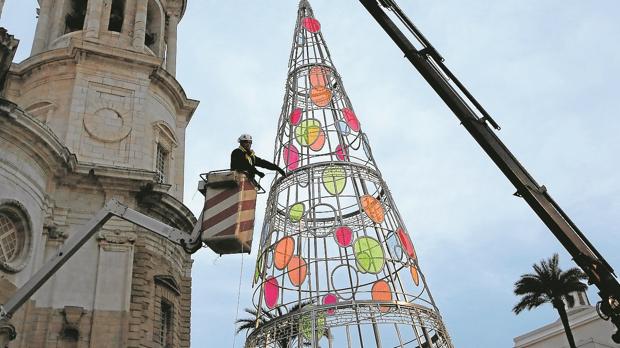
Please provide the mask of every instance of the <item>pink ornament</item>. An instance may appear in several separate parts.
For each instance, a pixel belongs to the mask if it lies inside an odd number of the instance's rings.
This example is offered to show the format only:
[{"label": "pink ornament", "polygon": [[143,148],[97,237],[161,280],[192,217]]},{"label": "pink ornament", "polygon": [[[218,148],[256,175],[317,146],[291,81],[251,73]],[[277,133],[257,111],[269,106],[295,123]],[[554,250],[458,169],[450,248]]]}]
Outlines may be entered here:
[{"label": "pink ornament", "polygon": [[303,18],[302,23],[303,27],[308,31],[312,33],[315,33],[319,31],[321,27],[320,22],[314,18],[306,17],[307,18]]},{"label": "pink ornament", "polygon": [[352,231],[349,227],[343,226],[341,226],[336,229],[334,233],[335,238],[338,245],[342,247],[347,247],[351,245],[352,239]]},{"label": "pink ornament", "polygon": [[299,165],[299,152],[297,148],[292,144],[289,145],[284,147],[283,151],[283,155],[284,161],[287,166],[288,170],[295,170]]},{"label": "pink ornament", "polygon": [[293,110],[290,115],[290,123],[293,125],[297,125],[301,120],[302,115],[302,111],[301,108],[297,108]]},{"label": "pink ornament", "polygon": [[411,258],[416,258],[416,254],[413,245],[409,236],[401,227],[397,231],[398,236],[403,248],[409,256]]},{"label": "pink ornament", "polygon": [[277,279],[271,276],[266,279],[264,286],[264,295],[265,303],[268,308],[273,309],[277,304],[279,293],[279,285]]},{"label": "pink ornament", "polygon": [[347,108],[343,108],[342,110],[344,119],[347,124],[353,131],[358,132],[360,129],[360,124],[355,114],[351,109]]},{"label": "pink ornament", "polygon": [[[325,295],[323,299],[323,304],[326,305],[335,305],[337,302],[337,296],[334,294],[330,294],[332,293]],[[335,308],[333,308],[326,310],[326,312],[329,315],[333,315],[335,312],[336,311]]]},{"label": "pink ornament", "polygon": [[335,151],[336,157],[340,160],[342,161],[346,159],[346,155],[347,155],[346,151],[346,147],[342,147],[341,145],[337,145]]}]

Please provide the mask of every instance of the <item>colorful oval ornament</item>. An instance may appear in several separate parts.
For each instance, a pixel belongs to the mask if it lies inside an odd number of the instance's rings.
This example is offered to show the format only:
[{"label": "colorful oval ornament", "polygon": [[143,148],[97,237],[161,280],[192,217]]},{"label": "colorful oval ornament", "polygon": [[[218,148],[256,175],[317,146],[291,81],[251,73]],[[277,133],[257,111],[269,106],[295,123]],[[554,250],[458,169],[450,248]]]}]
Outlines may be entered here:
[{"label": "colorful oval ornament", "polygon": [[283,150],[283,158],[286,165],[289,170],[295,170],[299,165],[299,150],[292,144],[288,144],[290,145],[285,146]]},{"label": "colorful oval ornament", "polygon": [[377,301],[392,301],[392,293],[390,289],[389,284],[384,280],[378,280],[373,284],[371,292],[372,300]]},{"label": "colorful oval ornament", "polygon": [[346,158],[347,153],[346,152],[346,147],[344,147],[341,145],[337,145],[335,151],[336,156],[338,159],[339,160],[344,161]]},{"label": "colorful oval ornament", "polygon": [[365,195],[360,198],[363,210],[369,217],[373,222],[378,223],[383,223],[385,215],[383,207],[379,201],[375,198],[369,195]]},{"label": "colorful oval ornament", "polygon": [[[337,304],[338,300],[337,296],[334,294],[330,293],[324,296],[322,301],[323,305],[333,305]],[[333,315],[335,313],[336,309],[335,308],[331,308],[327,310],[326,309],[326,313],[329,315]]]},{"label": "colorful oval ornament", "polygon": [[332,195],[337,195],[343,192],[346,185],[346,173],[343,167],[334,165],[330,165],[324,169],[322,174],[323,184],[326,190]]},{"label": "colorful oval ornament", "polygon": [[383,269],[385,261],[383,248],[382,248],[380,243],[376,239],[369,237],[360,237],[354,242],[353,247],[357,265],[360,270],[365,273],[377,274]]},{"label": "colorful oval ornament", "polygon": [[416,259],[417,256],[412,242],[408,234],[401,228],[400,227],[397,231],[398,236],[403,248],[407,254],[410,258]]},{"label": "colorful oval ornament", "polygon": [[293,256],[295,245],[294,239],[291,237],[284,237],[277,242],[274,251],[274,265],[277,269],[281,270],[287,267]]},{"label": "colorful oval ornament", "polygon": [[416,286],[420,285],[419,284],[419,273],[416,267],[415,266],[411,266],[410,268],[410,272],[412,276],[412,278]]},{"label": "colorful oval ornament", "polygon": [[304,28],[308,31],[312,33],[316,33],[320,30],[321,26],[319,21],[313,18],[309,17],[306,17],[302,19],[302,24]]},{"label": "colorful oval ornament", "polygon": [[320,127],[319,129],[319,133],[318,137],[314,143],[310,145],[310,149],[314,151],[320,151],[323,147],[325,143],[326,139],[326,137],[324,132]]},{"label": "colorful oval ornament", "polygon": [[347,247],[351,245],[353,232],[350,228],[345,226],[342,226],[335,229],[334,233],[334,237],[336,241],[337,244],[341,247]]},{"label": "colorful oval ornament", "polygon": [[339,120],[336,124],[337,131],[344,136],[346,136],[350,134],[350,129],[346,122],[341,120]]},{"label": "colorful oval ornament", "polygon": [[310,85],[314,87],[319,86],[327,86],[330,74],[329,70],[323,66],[315,66],[310,69],[309,74]]},{"label": "colorful oval ornament", "polygon": [[360,124],[355,114],[351,109],[347,108],[343,108],[342,110],[344,119],[346,123],[353,131],[358,132],[359,132],[360,128]]},{"label": "colorful oval ornament", "polygon": [[310,93],[310,97],[313,103],[319,107],[323,107],[327,106],[330,102],[332,98],[332,93],[327,87],[323,86],[316,86],[311,89]]},{"label": "colorful oval ornament", "polygon": [[[373,284],[371,292],[372,300],[376,301],[387,302],[392,301],[392,294],[388,283],[384,280],[379,280]],[[389,306],[380,306],[380,311],[385,312],[389,311]]]},{"label": "colorful oval ornament", "polygon": [[389,252],[392,256],[394,261],[401,261],[402,259],[403,254],[400,242],[399,241],[399,237],[397,237],[396,233],[392,232],[390,232],[385,239],[385,242],[389,251]]},{"label": "colorful oval ornament", "polygon": [[289,279],[294,286],[300,286],[305,280],[307,273],[307,265],[305,260],[301,257],[297,256],[293,256],[290,260],[288,264],[288,273]]},{"label": "colorful oval ornament", "polygon": [[295,129],[295,137],[297,142],[302,146],[308,146],[314,144],[318,139],[322,131],[321,124],[318,120],[314,119],[308,119],[301,122]]},{"label": "colorful oval ornament", "polygon": [[300,108],[295,108],[291,113],[289,118],[290,122],[292,125],[296,125],[301,121],[302,115],[302,109]]},{"label": "colorful oval ornament", "polygon": [[300,321],[300,330],[305,339],[309,341],[313,340],[313,326],[319,337],[324,334],[326,320],[324,312],[319,312],[315,315],[316,320],[313,325],[312,318],[310,314],[303,315]]},{"label": "colorful oval ornament", "polygon": [[298,222],[302,219],[305,209],[305,207],[303,203],[299,202],[292,205],[289,210],[289,219],[293,222]]},{"label": "colorful oval ornament", "polygon": [[279,293],[279,285],[277,279],[271,276],[266,279],[264,286],[263,290],[265,303],[268,308],[273,309],[277,305]]}]

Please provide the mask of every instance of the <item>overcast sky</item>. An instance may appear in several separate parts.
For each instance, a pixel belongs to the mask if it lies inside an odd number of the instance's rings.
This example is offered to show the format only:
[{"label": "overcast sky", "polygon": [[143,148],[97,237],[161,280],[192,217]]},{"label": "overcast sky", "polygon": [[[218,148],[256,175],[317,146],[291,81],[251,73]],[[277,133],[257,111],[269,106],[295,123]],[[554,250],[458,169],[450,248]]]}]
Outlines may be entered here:
[{"label": "overcast sky", "polygon": [[[421,266],[456,348],[512,347],[512,338],[558,319],[551,304],[517,316],[510,312],[517,299],[512,293],[512,284],[536,262],[559,251],[562,268],[573,267],[570,257],[522,199],[512,196],[515,190],[359,3],[353,0],[311,0],[338,72],[370,141],[379,166],[416,245]],[[618,175],[620,111],[617,82],[620,78],[619,22],[620,4],[617,0],[582,1],[572,0],[453,0],[433,1],[411,0],[398,2],[446,60],[449,66],[503,128],[498,134],[539,183],[543,184],[613,267],[620,268],[620,182]],[[282,100],[297,6],[297,0],[239,1],[191,0],[179,28],[178,77],[189,97],[202,101],[187,131],[185,203],[198,215],[202,196],[195,191],[199,173],[226,167],[238,134],[252,133],[257,154],[270,160]],[[192,303],[192,346],[197,347],[232,347],[238,297],[241,310],[251,304],[251,275],[256,255],[219,257],[206,248],[194,256]],[[21,60],[29,55],[35,23],[35,1],[7,0],[1,24],[22,41],[16,59]],[[256,225],[261,226],[266,196],[260,197]],[[245,337],[237,336],[235,347],[241,347]],[[594,290],[590,290],[590,301],[598,301]],[[254,251],[258,248],[256,229]]]}]

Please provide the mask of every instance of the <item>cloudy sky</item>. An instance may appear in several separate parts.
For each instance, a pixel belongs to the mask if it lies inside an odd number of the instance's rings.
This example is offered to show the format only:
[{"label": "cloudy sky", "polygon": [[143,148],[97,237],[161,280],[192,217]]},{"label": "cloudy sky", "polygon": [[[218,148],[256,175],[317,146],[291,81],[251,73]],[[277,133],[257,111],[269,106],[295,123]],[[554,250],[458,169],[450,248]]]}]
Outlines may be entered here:
[{"label": "cloudy sky", "polygon": [[[510,312],[517,299],[512,294],[512,284],[536,262],[559,251],[563,268],[573,267],[569,255],[523,201],[511,195],[515,190],[356,0],[311,0],[338,71],[373,148],[379,166],[416,245],[421,265],[456,347],[510,347],[514,337],[558,319],[551,305],[516,316]],[[398,2],[443,56],[447,64],[503,128],[498,134],[539,183],[544,185],[612,266],[620,268],[620,186],[618,156],[620,149],[620,100],[616,83],[620,78],[620,51],[618,47],[620,2],[613,0],[578,1],[574,0],[450,0],[436,1],[411,0]],[[227,167],[230,152],[239,133],[253,133],[256,151],[263,157],[270,158],[282,101],[297,5],[297,0],[239,1],[191,0],[179,29],[178,77],[189,97],[202,101],[187,131],[185,203],[198,215],[202,202],[194,187],[201,172]],[[193,271],[192,346],[202,347],[242,347],[243,337],[233,335],[238,301],[240,310],[251,305],[251,275],[256,255],[219,257],[206,248],[195,254]],[[22,40],[16,60],[22,60],[29,55],[35,23],[35,1],[7,0],[1,24]],[[257,226],[261,225],[266,198],[262,196],[257,209]],[[597,301],[595,291],[589,290],[590,300]]]}]

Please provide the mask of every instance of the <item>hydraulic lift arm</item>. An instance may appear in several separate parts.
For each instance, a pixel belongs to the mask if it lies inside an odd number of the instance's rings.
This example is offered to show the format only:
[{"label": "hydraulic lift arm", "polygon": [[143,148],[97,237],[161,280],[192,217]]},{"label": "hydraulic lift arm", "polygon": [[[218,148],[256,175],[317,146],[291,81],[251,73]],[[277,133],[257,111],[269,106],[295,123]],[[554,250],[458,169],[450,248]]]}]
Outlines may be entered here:
[{"label": "hydraulic lift arm", "polygon": [[[157,234],[181,246],[189,253],[197,251],[202,245],[200,238],[200,223],[196,224],[190,236],[182,231],[129,208],[115,200],[111,200],[85,224],[72,233],[70,239],[57,251],[55,256],[45,263],[43,267],[11,297],[5,304],[0,307],[0,321],[6,322],[48,279],[52,277],[61,266],[74,254],[112,217],[117,217],[133,223]],[[0,347],[4,347],[3,342],[0,336]]]},{"label": "hydraulic lift arm", "polygon": [[[534,179],[518,161],[489,126],[489,124],[498,131],[500,128],[486,111],[444,64],[444,60],[430,43],[408,18],[393,0],[359,0],[362,4],[398,46],[407,58],[461,122],[462,124],[516,188],[515,195],[523,198],[557,238],[573,258],[576,263],[588,275],[590,283],[596,285],[602,300],[599,304],[599,313],[605,319],[611,319],[618,331],[611,337],[616,343],[620,343],[620,286],[612,268],[548,193],[545,187],[538,185]],[[412,36],[417,40],[419,49],[415,46],[386,13],[386,9],[392,12]]]}]

